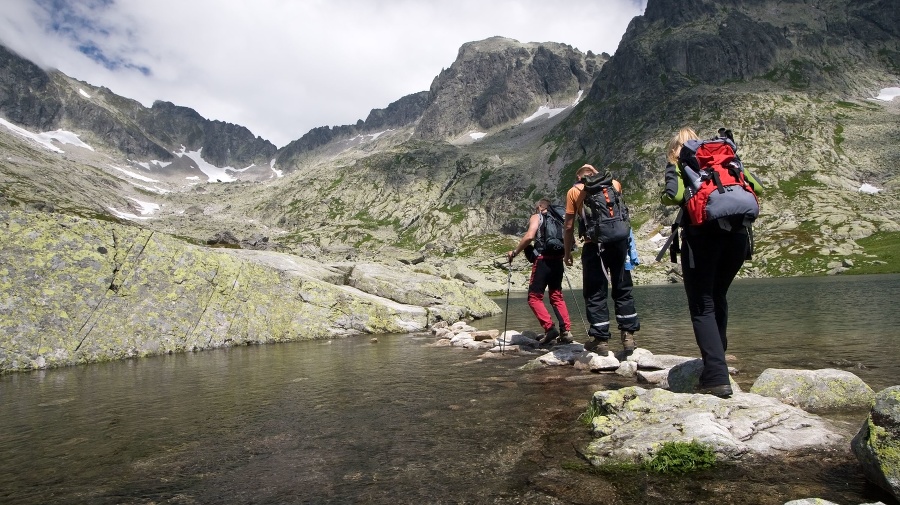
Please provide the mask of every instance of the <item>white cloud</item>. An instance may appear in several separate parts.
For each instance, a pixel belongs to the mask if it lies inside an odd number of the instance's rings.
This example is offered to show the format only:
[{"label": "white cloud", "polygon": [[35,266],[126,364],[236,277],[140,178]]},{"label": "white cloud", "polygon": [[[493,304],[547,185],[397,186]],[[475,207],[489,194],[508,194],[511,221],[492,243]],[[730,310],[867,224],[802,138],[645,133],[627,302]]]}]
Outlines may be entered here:
[{"label": "white cloud", "polygon": [[[631,18],[642,13],[647,0],[571,0],[563,4],[541,0],[456,1],[364,0],[323,1],[258,0],[253,2],[233,0],[172,0],[64,3],[71,16],[60,18],[31,0],[5,0],[0,17],[0,41],[26,57],[96,86],[102,86],[149,106],[158,99],[193,108],[205,117],[240,124],[281,147],[315,127],[352,124],[403,96],[428,89],[433,79],[454,61],[461,44],[499,35],[525,42],[562,42],[586,51],[613,53]],[[93,44],[106,59],[106,66],[78,51],[69,37],[75,33],[82,45]],[[72,29],[63,33],[48,29],[52,20]],[[147,76],[139,68],[150,69]]]}]

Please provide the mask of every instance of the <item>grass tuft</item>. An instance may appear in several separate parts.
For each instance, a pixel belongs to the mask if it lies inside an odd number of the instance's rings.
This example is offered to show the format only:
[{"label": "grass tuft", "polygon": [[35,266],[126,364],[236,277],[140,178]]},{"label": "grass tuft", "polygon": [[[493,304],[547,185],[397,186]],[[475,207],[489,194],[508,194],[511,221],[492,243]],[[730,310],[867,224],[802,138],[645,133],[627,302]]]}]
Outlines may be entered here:
[{"label": "grass tuft", "polygon": [[711,446],[694,441],[688,442],[665,442],[651,459],[644,464],[645,469],[659,473],[686,473],[711,468],[716,464],[715,453]]}]

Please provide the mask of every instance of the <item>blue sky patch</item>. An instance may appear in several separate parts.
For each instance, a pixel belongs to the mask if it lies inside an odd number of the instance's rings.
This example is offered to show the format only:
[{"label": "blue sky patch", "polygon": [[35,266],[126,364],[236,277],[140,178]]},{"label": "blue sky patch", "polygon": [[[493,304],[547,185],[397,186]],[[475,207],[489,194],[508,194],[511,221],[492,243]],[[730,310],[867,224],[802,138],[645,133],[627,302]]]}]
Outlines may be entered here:
[{"label": "blue sky patch", "polygon": [[126,27],[119,27],[104,24],[103,13],[115,4],[115,0],[35,0],[35,4],[43,10],[46,15],[45,27],[47,31],[54,34],[67,41],[70,45],[95,62],[112,71],[127,70],[137,71],[146,76],[152,75],[152,71],[149,67],[134,63],[127,55],[111,51],[108,46],[113,46],[116,38],[130,39],[130,30]]}]

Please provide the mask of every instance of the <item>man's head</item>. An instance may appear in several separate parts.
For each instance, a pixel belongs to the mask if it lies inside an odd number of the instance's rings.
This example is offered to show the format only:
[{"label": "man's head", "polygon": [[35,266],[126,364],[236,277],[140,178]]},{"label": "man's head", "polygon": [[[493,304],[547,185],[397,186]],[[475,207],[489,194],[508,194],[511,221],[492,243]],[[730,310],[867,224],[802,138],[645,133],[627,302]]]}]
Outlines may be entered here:
[{"label": "man's head", "polygon": [[535,204],[536,211],[540,213],[545,211],[550,207],[551,203],[552,202],[548,199],[545,198],[540,200]]},{"label": "man's head", "polygon": [[576,178],[580,180],[581,179],[588,176],[593,175],[598,173],[598,170],[590,164],[585,164],[576,171]]}]

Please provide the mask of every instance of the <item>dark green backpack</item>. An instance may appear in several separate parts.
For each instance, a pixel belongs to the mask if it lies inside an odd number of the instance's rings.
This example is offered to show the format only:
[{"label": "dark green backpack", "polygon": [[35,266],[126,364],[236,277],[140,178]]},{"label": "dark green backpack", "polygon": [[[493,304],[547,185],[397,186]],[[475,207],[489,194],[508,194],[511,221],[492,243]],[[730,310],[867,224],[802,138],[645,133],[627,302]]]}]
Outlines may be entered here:
[{"label": "dark green backpack", "polygon": [[583,217],[584,223],[582,227],[585,237],[595,243],[609,243],[627,239],[631,229],[629,211],[621,194],[615,190],[610,173],[608,171],[604,174],[597,174],[581,178],[586,194],[583,209]]},{"label": "dark green backpack", "polygon": [[546,214],[540,214],[541,222],[535,242],[536,242],[535,249],[538,253],[547,256],[556,256],[564,254],[564,243],[563,234],[565,218],[565,208],[560,205],[550,205],[547,210]]}]

